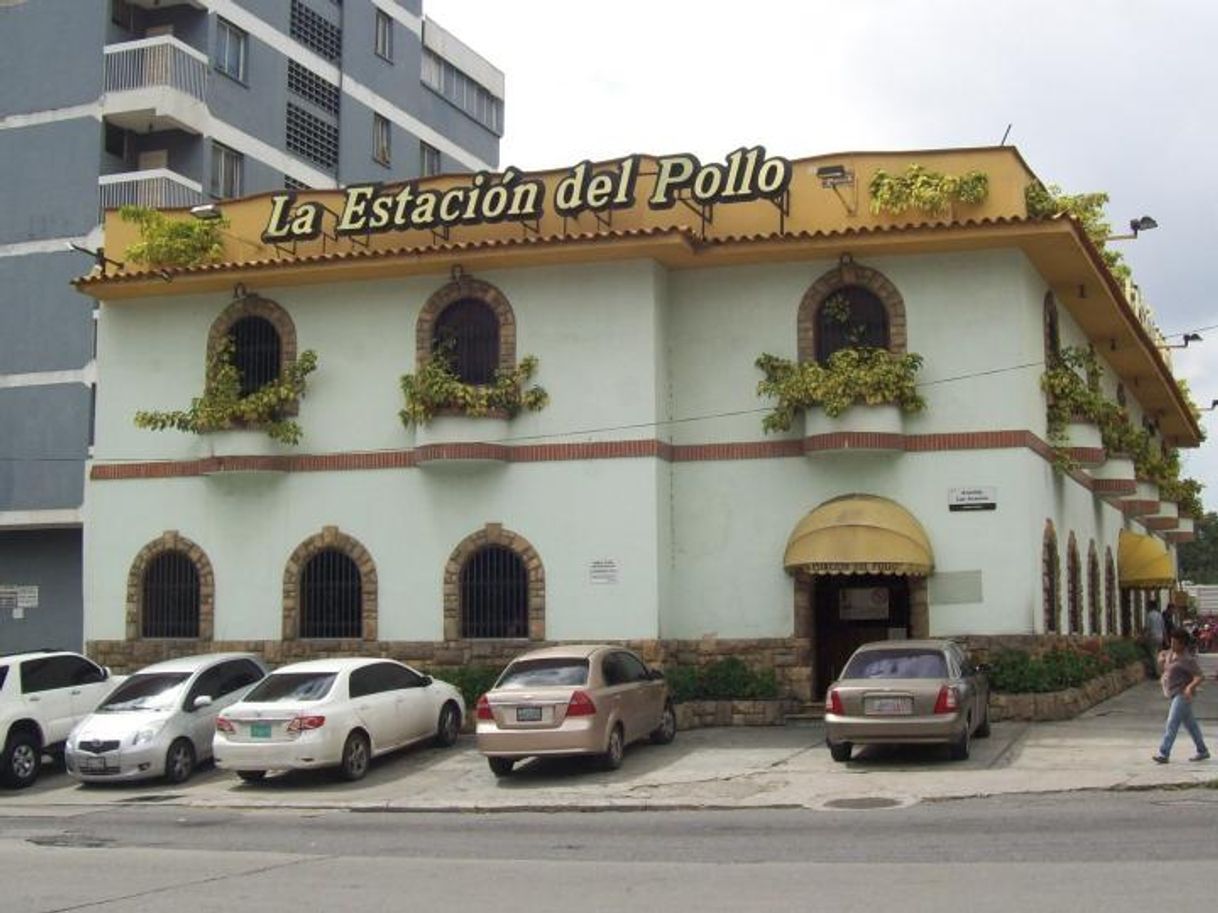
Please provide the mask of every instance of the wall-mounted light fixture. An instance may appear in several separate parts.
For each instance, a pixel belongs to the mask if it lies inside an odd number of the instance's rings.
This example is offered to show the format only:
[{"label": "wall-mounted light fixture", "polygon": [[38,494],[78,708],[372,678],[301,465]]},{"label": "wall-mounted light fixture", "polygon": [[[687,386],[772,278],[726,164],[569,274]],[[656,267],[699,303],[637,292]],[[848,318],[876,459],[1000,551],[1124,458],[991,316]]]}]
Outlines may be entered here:
[{"label": "wall-mounted light fixture", "polygon": [[1214,399],[1208,408],[1201,410],[1207,412],[1215,411],[1218,407],[1218,399]]},{"label": "wall-mounted light fixture", "polygon": [[1129,223],[1131,234],[1117,235],[1106,237],[1104,241],[1136,239],[1140,232],[1158,228],[1158,222],[1148,214],[1136,219],[1132,219]]},{"label": "wall-mounted light fixture", "polygon": [[217,220],[222,218],[223,214],[218,204],[214,203],[207,203],[194,206],[189,209],[190,213],[194,218],[205,221]]},{"label": "wall-mounted light fixture", "polygon": [[[844,165],[840,164],[818,166],[815,171],[815,175],[823,188],[833,191],[850,215],[855,215],[857,211],[857,187],[854,173]],[[850,200],[842,194],[841,187],[847,187],[851,188]]]},{"label": "wall-mounted light fixture", "polygon": [[1157,347],[1161,349],[1184,349],[1188,347],[1191,342],[1199,342],[1203,341],[1203,337],[1197,333],[1184,333],[1182,344],[1164,344]]},{"label": "wall-mounted light fixture", "polygon": [[125,265],[124,262],[115,260],[111,258],[106,257],[104,253],[104,248],[100,247],[94,250],[88,248],[70,241],[66,243],[67,249],[89,255],[94,259],[96,265],[104,270],[107,265],[111,265],[120,270],[124,269]]}]

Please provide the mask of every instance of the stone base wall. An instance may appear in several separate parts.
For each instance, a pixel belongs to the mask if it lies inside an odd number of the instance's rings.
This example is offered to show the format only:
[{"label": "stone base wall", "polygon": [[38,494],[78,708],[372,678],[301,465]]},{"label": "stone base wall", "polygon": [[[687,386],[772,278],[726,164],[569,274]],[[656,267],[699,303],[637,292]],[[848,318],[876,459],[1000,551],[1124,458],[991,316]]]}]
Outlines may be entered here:
[{"label": "stone base wall", "polygon": [[[328,656],[371,656],[393,658],[416,667],[503,666],[519,654],[560,642],[524,640],[460,640],[433,642],[338,640],[293,640],[211,641],[189,640],[89,640],[85,648],[90,657],[122,675],[162,660],[201,653],[246,652],[260,655],[272,666]],[[782,697],[802,701],[811,700],[811,669],[805,662],[800,664],[800,639],[781,638],[748,640],[705,638],[697,640],[645,640],[613,641],[636,651],[648,664],[664,669],[679,665],[702,667],[728,657],[737,657],[754,669],[774,669]]]},{"label": "stone base wall", "polygon": [[783,725],[787,714],[798,710],[798,702],[790,700],[752,700],[748,701],[692,701],[675,705],[678,729],[683,730],[722,726],[764,726]]},{"label": "stone base wall", "polygon": [[1033,656],[1039,656],[1056,649],[1074,649],[1099,653],[1105,643],[1123,638],[1094,635],[1032,634],[1016,635],[968,635],[951,638],[959,644],[977,661],[986,662],[996,653],[1008,650],[1028,653]]},{"label": "stone base wall", "polygon": [[991,720],[1050,721],[1070,719],[1095,705],[1143,681],[1147,675],[1142,663],[1135,663],[1095,678],[1079,687],[1056,692],[1032,694],[1004,694],[992,693],[989,702]]}]

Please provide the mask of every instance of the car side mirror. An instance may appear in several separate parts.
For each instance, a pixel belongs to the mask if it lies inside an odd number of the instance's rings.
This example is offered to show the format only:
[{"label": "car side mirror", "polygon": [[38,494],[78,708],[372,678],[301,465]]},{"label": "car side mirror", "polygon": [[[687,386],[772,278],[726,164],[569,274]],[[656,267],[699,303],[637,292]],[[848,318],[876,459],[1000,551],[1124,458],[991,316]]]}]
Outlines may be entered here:
[{"label": "car side mirror", "polygon": [[422,687],[430,686],[433,682],[433,678],[429,675],[422,675]]},{"label": "car side mirror", "polygon": [[192,707],[193,710],[198,710],[210,706],[213,702],[212,697],[207,695],[199,695],[194,699]]},{"label": "car side mirror", "polygon": [[111,678],[112,672],[111,668],[108,666],[102,666],[103,677],[103,681]]},{"label": "car side mirror", "polygon": [[649,678],[653,680],[663,680],[665,677],[663,671],[654,667],[649,669]]}]

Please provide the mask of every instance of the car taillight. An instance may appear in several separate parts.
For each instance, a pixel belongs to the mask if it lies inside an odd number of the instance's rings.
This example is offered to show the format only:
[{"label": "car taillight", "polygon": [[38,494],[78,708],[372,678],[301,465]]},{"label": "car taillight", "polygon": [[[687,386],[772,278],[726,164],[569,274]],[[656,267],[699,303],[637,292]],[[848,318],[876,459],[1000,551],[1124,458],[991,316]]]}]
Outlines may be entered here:
[{"label": "car taillight", "polygon": [[476,717],[480,720],[493,720],[494,718],[487,695],[483,694],[478,699],[476,706]]},{"label": "car taillight", "polygon": [[324,725],[325,721],[325,717],[320,715],[308,715],[306,716],[298,716],[292,719],[287,725],[286,730],[289,733],[297,733],[305,731],[317,729]]},{"label": "car taillight", "polygon": [[577,690],[572,695],[569,701],[566,716],[569,717],[574,716],[593,715],[597,712],[595,705],[592,700],[585,692]]},{"label": "car taillight", "polygon": [[939,691],[934,709],[934,714],[942,714],[954,712],[959,709],[959,695],[957,690],[954,686],[942,685]]},{"label": "car taillight", "polygon": [[829,712],[836,715],[845,715],[843,704],[840,693],[835,689],[831,689],[828,696],[829,700]]},{"label": "car taillight", "polygon": [[221,731],[227,733],[235,733],[235,728],[229,720],[221,716],[216,718],[215,724],[218,731]]}]

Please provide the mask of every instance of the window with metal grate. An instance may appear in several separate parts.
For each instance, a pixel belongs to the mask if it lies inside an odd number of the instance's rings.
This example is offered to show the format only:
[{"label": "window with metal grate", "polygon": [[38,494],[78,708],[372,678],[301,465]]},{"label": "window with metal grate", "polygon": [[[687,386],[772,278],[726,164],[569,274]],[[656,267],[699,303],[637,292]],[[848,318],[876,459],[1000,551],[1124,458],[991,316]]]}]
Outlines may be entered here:
[{"label": "window with metal grate", "polygon": [[460,596],[462,635],[468,638],[528,638],[528,573],[522,558],[504,546],[486,546],[469,557],[462,568],[460,576]]},{"label": "window with metal grate", "polygon": [[145,638],[197,638],[199,634],[200,587],[197,569],[187,554],[181,551],[171,550],[159,553],[147,564],[143,577],[141,636]]},{"label": "window with metal grate", "polygon": [[823,302],[817,312],[816,329],[816,360],[823,363],[834,353],[842,349],[864,347],[887,349],[889,345],[889,333],[887,311],[880,299],[867,289],[857,286],[847,286],[834,292]]},{"label": "window with metal grate", "polygon": [[489,305],[475,297],[456,301],[444,309],[436,320],[433,333],[433,351],[443,352],[450,360],[451,367],[461,381],[471,384],[489,384],[494,382],[496,371],[499,365],[500,329],[497,316]]},{"label": "window with metal grate", "polygon": [[281,341],[277,330],[271,322],[261,317],[249,316],[240,319],[231,327],[230,334],[234,344],[233,363],[237,367],[241,380],[240,395],[247,396],[277,379],[281,368]]},{"label": "window with metal grate", "polygon": [[325,549],[312,556],[307,562],[302,572],[300,584],[300,637],[305,638],[360,638],[362,634],[362,586],[359,568],[353,559],[337,549]]},{"label": "window with metal grate", "polygon": [[289,27],[291,37],[333,62],[341,57],[342,43],[342,31],[340,27],[330,22],[307,6],[302,0],[292,0]]},{"label": "window with metal grate", "polygon": [[329,124],[294,104],[288,102],[286,121],[286,144],[288,149],[314,162],[323,167],[333,169],[337,163],[339,152],[339,131],[337,126]]}]

